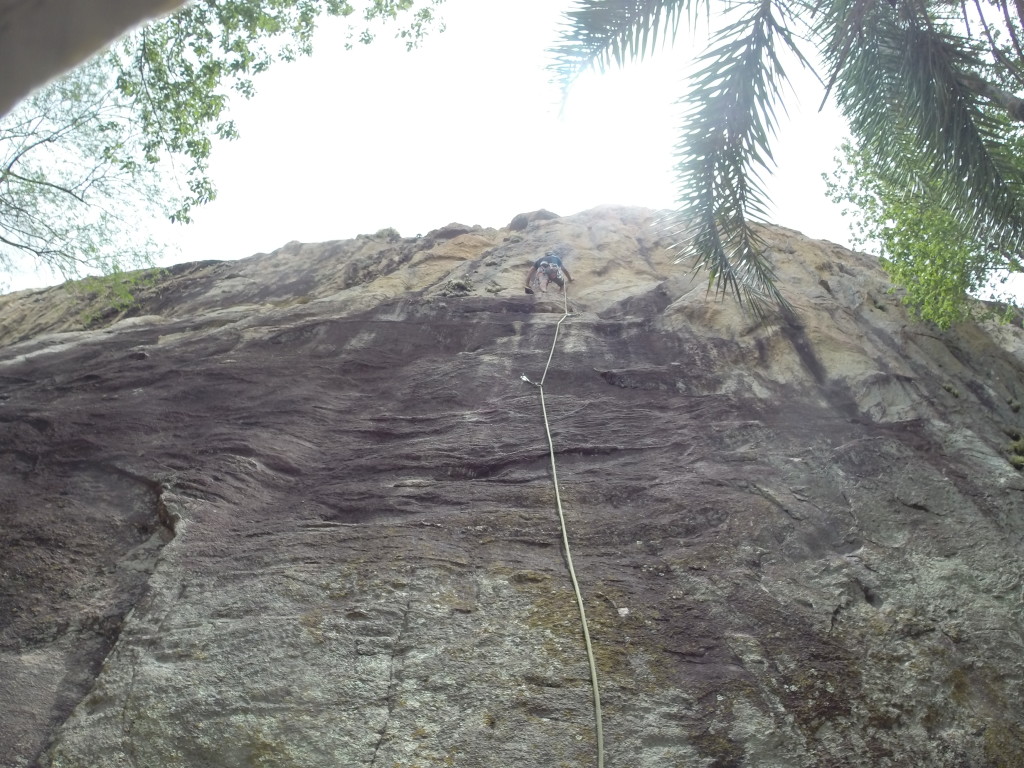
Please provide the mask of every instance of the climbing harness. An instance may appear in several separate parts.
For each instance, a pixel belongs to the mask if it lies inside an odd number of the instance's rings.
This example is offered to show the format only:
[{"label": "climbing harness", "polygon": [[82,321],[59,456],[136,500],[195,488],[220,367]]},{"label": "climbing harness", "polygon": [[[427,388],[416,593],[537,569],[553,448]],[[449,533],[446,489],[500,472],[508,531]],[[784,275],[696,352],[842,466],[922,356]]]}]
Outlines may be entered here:
[{"label": "climbing harness", "polygon": [[549,451],[552,476],[557,510],[559,518],[565,557],[579,612],[588,660],[592,686],[596,728],[597,756],[597,768],[604,768],[604,749],[602,715],[596,665],[582,595],[573,565],[565,518],[562,506],[558,481],[555,454],[544,394],[544,384],[555,350],[561,324],[570,316],[567,303],[567,293],[563,290],[564,307],[562,315],[555,327],[554,337],[545,367],[539,382],[533,382],[524,374],[520,375],[522,380],[538,388]]},{"label": "climbing harness", "polygon": [[544,292],[551,283],[555,284],[564,292],[564,287],[567,276],[559,258],[550,252],[542,258],[537,260],[532,267],[527,280],[526,293],[532,294],[543,285]]}]

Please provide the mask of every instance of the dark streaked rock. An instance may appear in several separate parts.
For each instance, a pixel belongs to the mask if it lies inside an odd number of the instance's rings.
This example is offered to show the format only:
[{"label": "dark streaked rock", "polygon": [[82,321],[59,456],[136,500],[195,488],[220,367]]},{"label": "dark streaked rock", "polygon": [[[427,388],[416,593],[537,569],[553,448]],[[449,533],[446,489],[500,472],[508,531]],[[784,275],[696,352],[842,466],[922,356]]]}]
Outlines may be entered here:
[{"label": "dark streaked rock", "polygon": [[540,379],[564,302],[557,293],[523,296],[521,282],[532,260],[558,242],[570,247],[570,306],[545,384],[565,508],[601,677],[608,765],[970,766],[1021,765],[1022,621],[1021,594],[1024,477],[1010,464],[1024,390],[1024,336],[1019,326],[972,324],[944,334],[909,319],[872,259],[774,227],[764,231],[800,323],[756,323],[728,302],[712,303],[666,251],[648,211],[606,208],[537,223],[511,242],[505,230],[477,228],[442,239],[356,238],[172,271],[141,295],[137,314],[91,330],[73,329],[81,308],[58,291],[2,297],[0,323],[9,342],[0,352],[0,766],[521,765],[593,764],[594,734],[587,666],[562,554],[537,389],[519,378]]}]

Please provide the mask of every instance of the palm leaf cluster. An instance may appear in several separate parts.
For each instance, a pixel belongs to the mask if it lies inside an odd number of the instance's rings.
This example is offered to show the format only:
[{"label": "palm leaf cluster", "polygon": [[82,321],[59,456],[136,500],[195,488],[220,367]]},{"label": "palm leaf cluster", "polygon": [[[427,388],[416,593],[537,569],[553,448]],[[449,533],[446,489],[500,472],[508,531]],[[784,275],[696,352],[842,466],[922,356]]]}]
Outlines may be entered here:
[{"label": "palm leaf cluster", "polygon": [[674,40],[683,21],[707,19],[713,31],[684,95],[685,117],[676,150],[680,210],[671,220],[696,270],[707,270],[710,290],[732,293],[759,312],[771,304],[786,305],[752,223],[765,220],[768,202],[761,179],[774,168],[771,148],[788,79],[784,65],[807,67],[820,61],[823,96],[834,97],[848,120],[854,139],[886,176],[910,190],[922,185],[936,190],[952,216],[1014,265],[1024,247],[1024,163],[1016,152],[1024,113],[1024,53],[1020,42],[1023,5],[1016,0],[843,0],[579,0],[567,14],[560,44],[552,50],[556,75],[565,88],[586,68],[601,69],[644,57],[665,41]]}]

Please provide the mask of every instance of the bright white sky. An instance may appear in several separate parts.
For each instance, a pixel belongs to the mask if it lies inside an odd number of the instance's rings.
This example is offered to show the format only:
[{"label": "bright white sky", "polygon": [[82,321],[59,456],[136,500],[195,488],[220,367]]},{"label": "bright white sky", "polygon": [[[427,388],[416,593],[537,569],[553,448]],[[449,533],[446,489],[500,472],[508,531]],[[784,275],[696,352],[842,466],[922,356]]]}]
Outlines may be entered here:
[{"label": "bright white sky", "polygon": [[[678,123],[675,101],[684,89],[683,68],[699,51],[683,44],[625,70],[580,78],[560,115],[560,94],[546,70],[546,54],[570,0],[520,0],[498,16],[494,4],[471,0],[448,0],[439,7],[448,28],[409,53],[387,28],[372,45],[345,51],[342,25],[323,26],[313,58],[278,66],[256,79],[257,96],[247,102],[238,97],[231,110],[243,138],[216,146],[210,169],[220,192],[215,202],[196,211],[193,225],[172,227],[167,236],[174,247],[163,264],[206,259],[237,259],[272,250],[292,240],[311,242],[348,238],[392,226],[404,236],[422,234],[451,222],[501,228],[520,212],[544,208],[566,216],[605,203],[670,209],[675,198],[671,161]],[[821,173],[829,172],[846,128],[833,109],[817,112],[823,89],[808,75],[801,75],[778,138],[776,174],[767,184],[776,208],[771,220],[814,237],[847,244],[848,228],[837,207],[826,199]],[[14,288],[52,282],[44,274],[17,278]]]}]

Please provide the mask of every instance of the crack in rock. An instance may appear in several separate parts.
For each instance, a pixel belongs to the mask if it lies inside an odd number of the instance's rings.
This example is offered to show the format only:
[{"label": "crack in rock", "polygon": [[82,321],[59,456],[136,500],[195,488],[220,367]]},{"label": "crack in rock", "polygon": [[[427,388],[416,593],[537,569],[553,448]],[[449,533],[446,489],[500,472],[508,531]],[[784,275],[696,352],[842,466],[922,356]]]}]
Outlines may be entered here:
[{"label": "crack in rock", "polygon": [[404,656],[408,649],[404,645],[404,640],[408,632],[412,601],[406,602],[402,611],[401,623],[397,634],[393,642],[389,665],[389,676],[385,698],[386,713],[384,721],[379,731],[379,736],[374,748],[369,764],[370,768],[374,767],[378,758],[378,754],[382,746],[388,738],[388,731],[392,716],[397,706],[397,690],[402,682],[402,675],[404,668]]}]

